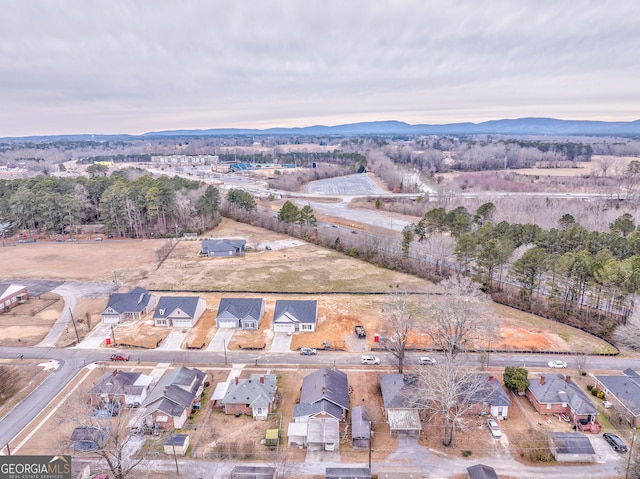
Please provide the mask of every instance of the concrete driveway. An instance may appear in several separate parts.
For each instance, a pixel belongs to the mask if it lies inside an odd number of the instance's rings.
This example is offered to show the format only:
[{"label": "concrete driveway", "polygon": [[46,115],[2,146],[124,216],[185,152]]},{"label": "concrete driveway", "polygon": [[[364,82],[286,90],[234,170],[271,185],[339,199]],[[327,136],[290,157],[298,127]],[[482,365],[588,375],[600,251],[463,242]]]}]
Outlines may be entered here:
[{"label": "concrete driveway", "polygon": [[281,332],[275,332],[271,345],[270,352],[290,352],[292,336],[287,333]]},{"label": "concrete driveway", "polygon": [[233,335],[236,329],[228,328],[222,328],[218,330],[207,348],[208,351],[215,351],[220,352],[225,350],[226,346],[229,342]]}]

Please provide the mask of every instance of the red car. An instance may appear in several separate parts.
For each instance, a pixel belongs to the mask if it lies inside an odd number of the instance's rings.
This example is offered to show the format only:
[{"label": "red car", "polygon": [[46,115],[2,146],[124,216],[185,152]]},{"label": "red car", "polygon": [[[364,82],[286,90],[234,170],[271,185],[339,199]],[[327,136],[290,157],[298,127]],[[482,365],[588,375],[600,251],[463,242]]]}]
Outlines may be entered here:
[{"label": "red car", "polygon": [[112,354],[110,358],[112,362],[113,361],[129,361],[130,357],[130,355],[128,354]]}]

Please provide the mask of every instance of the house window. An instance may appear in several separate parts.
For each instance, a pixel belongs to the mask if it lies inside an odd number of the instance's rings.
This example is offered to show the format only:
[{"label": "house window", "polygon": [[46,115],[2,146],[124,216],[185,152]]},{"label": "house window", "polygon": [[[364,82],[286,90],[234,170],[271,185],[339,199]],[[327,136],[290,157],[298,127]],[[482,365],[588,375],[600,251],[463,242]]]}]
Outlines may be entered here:
[{"label": "house window", "polygon": [[546,407],[547,409],[551,409],[552,407],[551,403],[547,403]]},{"label": "house window", "polygon": [[305,331],[306,330],[311,331],[312,329],[312,325],[310,324],[303,324],[300,326],[301,330]]},{"label": "house window", "polygon": [[256,408],[256,415],[262,415],[263,413],[263,408],[259,407],[260,408]]},{"label": "house window", "polygon": [[255,329],[256,327],[256,323],[254,322],[246,322],[245,324],[245,328],[248,329]]}]

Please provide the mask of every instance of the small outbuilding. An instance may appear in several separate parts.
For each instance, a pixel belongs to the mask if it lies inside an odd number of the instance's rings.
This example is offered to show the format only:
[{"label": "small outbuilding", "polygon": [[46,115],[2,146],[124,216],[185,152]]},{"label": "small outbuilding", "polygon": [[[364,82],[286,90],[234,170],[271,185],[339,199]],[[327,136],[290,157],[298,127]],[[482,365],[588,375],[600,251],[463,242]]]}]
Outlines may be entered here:
[{"label": "small outbuilding", "polygon": [[592,462],[596,460],[596,455],[588,436],[578,432],[556,432],[550,434],[551,450],[555,458],[559,462]]},{"label": "small outbuilding", "polygon": [[325,473],[325,479],[371,479],[372,476],[369,468],[359,467],[334,467],[330,468],[326,468]]},{"label": "small outbuilding", "polygon": [[371,435],[371,422],[367,411],[364,406],[357,406],[352,409],[351,417],[352,433],[352,443],[354,448],[368,448],[370,443]]},{"label": "small outbuilding", "polygon": [[467,468],[468,479],[499,479],[499,477],[495,471],[492,467],[481,464],[476,464],[478,465],[471,466]]},{"label": "small outbuilding", "polygon": [[275,467],[257,466],[235,466],[231,472],[230,479],[275,479],[277,471]]},{"label": "small outbuilding", "polygon": [[190,442],[189,435],[185,434],[171,434],[166,440],[164,444],[164,453],[170,455],[185,455],[189,446]]}]

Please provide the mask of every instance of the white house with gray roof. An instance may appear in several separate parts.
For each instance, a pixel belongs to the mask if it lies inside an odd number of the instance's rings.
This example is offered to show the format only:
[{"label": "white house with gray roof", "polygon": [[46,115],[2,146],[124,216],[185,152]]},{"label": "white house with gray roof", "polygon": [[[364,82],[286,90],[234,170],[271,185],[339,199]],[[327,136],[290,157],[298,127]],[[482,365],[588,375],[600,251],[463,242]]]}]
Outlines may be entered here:
[{"label": "white house with gray roof", "polygon": [[241,379],[237,377],[230,382],[222,403],[226,414],[243,414],[252,415],[253,419],[265,420],[272,411],[274,403],[277,386],[276,376],[271,374],[252,374],[249,379]]},{"label": "white house with gray roof", "polygon": [[349,408],[349,388],[347,374],[339,370],[324,367],[304,377],[300,397],[300,402],[294,406],[293,417],[296,422],[308,422],[313,417],[326,418],[330,417],[340,421],[344,419]]},{"label": "white house with gray roof", "polygon": [[265,308],[265,303],[263,299],[259,298],[222,298],[220,301],[216,319],[216,324],[218,328],[229,328],[253,330],[259,329],[260,322],[264,314]]},{"label": "white house with gray roof", "polygon": [[127,320],[140,320],[151,312],[156,304],[156,297],[144,288],[137,287],[127,293],[111,293],[107,306],[100,316],[104,324],[117,324]]},{"label": "white house with gray roof", "polygon": [[167,327],[186,328],[193,327],[197,322],[206,309],[206,301],[202,298],[195,296],[162,296],[158,301],[153,317],[155,326]]},{"label": "white house with gray roof", "polygon": [[244,255],[245,249],[246,241],[241,239],[210,239],[206,240],[202,240],[201,247],[202,254],[209,256],[239,256]]},{"label": "white house with gray roof", "polygon": [[277,300],[275,306],[273,325],[275,332],[284,332],[288,333],[303,332],[314,332],[316,329],[318,305],[316,300]]}]

